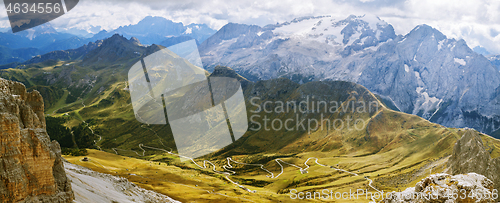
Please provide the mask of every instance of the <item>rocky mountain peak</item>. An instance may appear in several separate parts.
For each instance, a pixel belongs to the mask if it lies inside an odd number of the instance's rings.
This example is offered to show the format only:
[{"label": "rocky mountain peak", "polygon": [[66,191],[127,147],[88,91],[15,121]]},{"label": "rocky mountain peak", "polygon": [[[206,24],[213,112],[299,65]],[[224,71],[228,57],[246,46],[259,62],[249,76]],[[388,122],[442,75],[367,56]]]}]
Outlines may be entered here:
[{"label": "rocky mountain peak", "polygon": [[430,37],[434,35],[434,38],[435,36],[437,40],[442,40],[446,38],[447,37],[438,30],[428,25],[424,24],[417,26],[406,35],[407,36],[417,36],[421,38],[429,36]]},{"label": "rocky mountain peak", "polygon": [[35,26],[37,27],[31,28],[36,32],[34,33],[41,34],[46,34],[53,33],[57,33],[56,29],[49,23],[45,23],[39,26]]},{"label": "rocky mountain peak", "polygon": [[[165,18],[156,16],[146,16],[143,20],[139,21],[136,25],[121,26],[114,31],[115,33],[119,33],[127,36],[128,37],[135,35],[143,41],[147,39],[140,37],[144,35],[145,30],[149,33],[162,34],[162,36],[178,35],[184,32],[187,28],[180,22],[174,22]],[[149,40],[148,43],[145,44],[150,44]]]},{"label": "rocky mountain peak", "polygon": [[235,78],[241,83],[242,87],[242,88],[246,88],[250,81],[238,74],[234,70],[229,67],[223,66],[216,66],[210,76],[211,77],[224,77]]},{"label": "rocky mountain peak", "polygon": [[142,46],[142,45],[139,40],[135,37],[131,37],[129,41],[130,41],[136,45],[141,46]]},{"label": "rocky mountain peak", "polygon": [[[114,34],[114,35],[107,39],[103,40],[103,45],[115,44],[122,43],[127,43],[129,40],[126,39],[126,38],[119,34]],[[130,40],[132,42],[134,40]]]},{"label": "rocky mountain peak", "polygon": [[140,21],[140,23],[147,23],[151,24],[157,22],[173,22],[170,20],[168,20],[164,18],[157,16],[146,16],[145,18]]},{"label": "rocky mountain peak", "polygon": [[74,198],[70,183],[67,178],[64,169],[61,156],[61,150],[59,145],[56,141],[50,142],[50,139],[45,129],[44,108],[44,104],[41,96],[38,91],[28,92],[23,84],[10,81],[0,78],[0,195],[0,202],[71,202]]},{"label": "rocky mountain peak", "polygon": [[493,56],[488,56],[488,61],[489,59],[493,66],[494,64],[495,68],[496,66],[497,68],[500,73],[500,55],[491,55]]},{"label": "rocky mountain peak", "polygon": [[253,32],[257,32],[261,30],[262,28],[258,26],[254,25],[249,25],[234,23],[228,23],[228,24],[224,26],[215,34],[214,33],[215,38],[219,39],[220,40],[229,40],[239,36],[242,35],[248,34]]},{"label": "rocky mountain peak", "polygon": [[381,27],[391,26],[388,23],[382,20],[377,16],[368,14],[364,14],[366,15],[357,16],[355,15],[351,15],[344,20],[339,21],[336,23],[342,23],[347,24],[349,23],[361,25],[368,25],[370,28],[371,29],[375,30]]},{"label": "rocky mountain peak", "polygon": [[43,34],[54,34],[58,32],[52,27],[53,26],[49,23],[45,23],[38,26],[16,33],[16,35],[20,35],[25,36],[31,40],[32,40],[38,36],[42,35]]},{"label": "rocky mountain peak", "polygon": [[500,158],[492,159],[490,155],[486,150],[484,146],[483,142],[478,132],[469,128],[464,134],[461,139],[457,141],[453,149],[453,153],[448,162],[449,170],[452,174],[456,174],[475,173],[481,174],[492,180],[495,184],[496,189],[500,190]]},{"label": "rocky mountain peak", "polygon": [[223,66],[216,66],[214,69],[214,70],[211,75],[211,76],[226,77],[233,77],[231,78],[241,77],[241,76],[237,74],[234,70],[229,67]]},{"label": "rocky mountain peak", "polygon": [[160,45],[152,44],[152,45],[147,47],[144,55],[147,56],[156,52],[165,48],[165,47]]},{"label": "rocky mountain peak", "polygon": [[134,39],[129,40],[121,35],[115,33],[113,36],[102,41],[102,45],[98,47],[91,51],[83,57],[83,64],[87,65],[91,64],[102,65],[108,63],[115,63],[121,60],[127,60],[133,58],[138,57],[144,53],[146,47],[142,46],[138,40]]},{"label": "rocky mountain peak", "polygon": [[[180,31],[185,30],[183,23],[179,22],[173,22],[172,20],[166,19],[162,17],[156,16],[148,16],[143,19],[137,24],[138,27],[156,29],[162,29],[168,32],[173,32],[173,31],[177,32]],[[130,28],[134,27],[131,25],[122,27],[123,28]],[[170,31],[165,29],[171,29]],[[129,31],[131,30],[126,30]],[[140,30],[135,30],[138,31]]]},{"label": "rocky mountain peak", "polygon": [[337,44],[341,44],[344,46],[353,46],[360,45],[365,47],[372,46],[396,37],[396,35],[392,26],[374,15],[365,15],[359,16],[351,15],[345,19],[339,20],[329,16],[307,17],[301,18],[274,26],[274,33],[280,33],[288,37],[297,35],[323,42]]}]

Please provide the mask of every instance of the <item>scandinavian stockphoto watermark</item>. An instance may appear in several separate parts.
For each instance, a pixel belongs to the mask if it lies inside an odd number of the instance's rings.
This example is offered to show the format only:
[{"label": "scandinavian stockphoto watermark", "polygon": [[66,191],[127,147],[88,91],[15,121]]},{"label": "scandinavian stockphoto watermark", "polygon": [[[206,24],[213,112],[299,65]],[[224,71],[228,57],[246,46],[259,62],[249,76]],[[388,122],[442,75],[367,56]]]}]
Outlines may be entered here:
[{"label": "scandinavian stockphoto watermark", "polygon": [[[309,134],[317,130],[339,131],[345,129],[350,131],[355,130],[359,131],[364,130],[367,125],[367,121],[360,117],[355,117],[352,115],[374,112],[378,111],[379,107],[379,103],[375,101],[371,101],[367,102],[350,100],[342,102],[334,100],[330,101],[322,100],[313,100],[313,97],[307,96],[300,101],[295,100],[283,101],[265,101],[259,97],[253,97],[249,99],[251,106],[255,108],[249,111],[251,113],[250,120],[251,125],[249,129],[253,131],[265,130],[266,131],[278,131],[282,130],[293,131],[307,131]],[[284,117],[278,116],[283,114],[289,115]]]},{"label": "scandinavian stockphoto watermark", "polygon": [[187,161],[186,157],[196,158],[216,151],[238,140],[248,130],[248,124],[245,101],[240,83],[237,79],[225,77],[207,77],[202,65],[195,39],[174,45],[141,58],[129,71],[128,76],[132,105],[136,119],[141,123],[153,125],[165,125],[169,123],[177,149],[182,161]]},{"label": "scandinavian stockphoto watermark", "polygon": [[326,189],[319,191],[310,191],[300,192],[295,189],[290,189],[290,198],[296,200],[349,200],[351,201],[364,199],[368,200],[377,199],[383,199],[384,195],[384,191],[378,192],[369,192],[368,190],[360,189],[352,190],[341,192],[336,192],[332,190]]},{"label": "scandinavian stockphoto watermark", "polygon": [[374,200],[391,199],[406,202],[412,200],[425,200],[429,201],[434,200],[434,201],[455,200],[469,200],[478,202],[482,200],[498,200],[499,197],[498,190],[494,189],[493,190],[483,189],[473,189],[469,191],[462,189],[454,189],[431,187],[431,189],[425,192],[415,192],[411,188],[402,192],[395,192],[395,191],[384,193],[384,191],[377,191],[371,192],[365,189],[359,189],[340,192],[327,189],[324,189],[320,191],[299,191],[291,188],[289,196],[291,199],[298,200],[348,200],[352,201],[365,199],[366,200]]}]

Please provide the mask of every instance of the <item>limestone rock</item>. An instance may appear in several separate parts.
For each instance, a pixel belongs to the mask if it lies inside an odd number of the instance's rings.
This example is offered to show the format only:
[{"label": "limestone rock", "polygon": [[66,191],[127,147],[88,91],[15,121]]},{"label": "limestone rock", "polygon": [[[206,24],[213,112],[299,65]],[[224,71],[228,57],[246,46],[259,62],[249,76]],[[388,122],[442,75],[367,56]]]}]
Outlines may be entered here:
[{"label": "limestone rock", "polygon": [[498,201],[498,191],[494,191],[492,181],[482,175],[474,173],[470,173],[468,174],[463,174],[452,176],[448,174],[434,174],[418,182],[415,187],[409,188],[402,192],[393,192],[384,195],[385,199],[380,202],[384,203],[400,203],[404,202],[417,203],[464,203],[468,202],[485,203],[493,203]]},{"label": "limestone rock", "polygon": [[71,202],[74,198],[72,190],[65,173],[62,161],[60,146],[56,141],[51,142],[49,137],[45,129],[44,106],[42,97],[36,90],[30,93],[26,92],[26,88],[23,84],[6,80],[0,78],[0,202]]},{"label": "limestone rock", "polygon": [[157,203],[180,203],[180,202],[162,194],[142,188],[129,181],[125,178],[97,172],[81,166],[72,164],[68,162],[64,162],[65,168],[68,177],[72,183],[72,187],[75,192],[75,203],[90,203],[113,202],[134,202]]},{"label": "limestone rock", "polygon": [[500,190],[500,158],[492,159],[490,155],[486,150],[483,144],[482,140],[477,131],[471,130],[467,130],[460,140],[457,141],[454,147],[452,155],[448,162],[448,166],[451,174],[477,173],[485,176],[493,181],[495,189]]}]

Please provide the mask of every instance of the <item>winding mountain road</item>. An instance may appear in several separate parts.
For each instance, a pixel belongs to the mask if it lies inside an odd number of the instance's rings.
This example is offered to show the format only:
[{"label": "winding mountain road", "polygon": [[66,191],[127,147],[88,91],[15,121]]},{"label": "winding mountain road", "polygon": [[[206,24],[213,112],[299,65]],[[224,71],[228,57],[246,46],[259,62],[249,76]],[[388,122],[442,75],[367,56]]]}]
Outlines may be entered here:
[{"label": "winding mountain road", "polygon": [[[235,168],[230,164],[232,163],[250,166],[256,166],[260,168],[266,172],[270,174],[266,176],[274,180],[284,173],[284,168],[283,164],[289,165],[299,169],[301,173],[305,173],[311,166],[307,164],[310,160],[314,159],[316,164],[323,167],[327,167],[337,171],[341,171],[354,176],[359,176],[359,174],[342,169],[327,165],[319,163],[319,159],[315,157],[309,157],[304,163],[305,167],[304,168],[291,163],[286,162],[279,158],[273,159],[280,167],[280,173],[276,175],[272,172],[265,168],[263,164],[254,164],[239,162],[234,160],[230,157],[226,157],[227,164],[221,167],[226,171],[218,171],[215,164],[207,160],[203,160],[203,164],[201,165],[196,162],[193,158],[174,153],[172,149],[169,151],[164,149],[148,146],[141,143],[138,147],[143,151],[141,155],[137,152],[133,150],[126,150],[115,148],[113,148],[116,154],[119,154],[117,150],[126,151],[130,151],[136,153],[138,156],[144,156],[146,151],[144,148],[147,148],[153,150],[162,151],[172,155],[190,160],[193,164],[202,169],[211,168],[214,173],[220,174],[224,175],[227,180],[233,184],[244,190],[253,193],[257,192],[255,190],[251,190],[229,178],[228,177],[237,173],[231,169]],[[381,192],[372,185],[373,181],[367,177],[364,178],[369,181],[368,185],[376,191],[382,194]],[[141,125],[142,128],[147,129],[153,132],[160,139],[160,143],[165,146],[161,140],[158,134],[152,129]],[[372,196],[372,201],[376,202],[373,198]]]}]

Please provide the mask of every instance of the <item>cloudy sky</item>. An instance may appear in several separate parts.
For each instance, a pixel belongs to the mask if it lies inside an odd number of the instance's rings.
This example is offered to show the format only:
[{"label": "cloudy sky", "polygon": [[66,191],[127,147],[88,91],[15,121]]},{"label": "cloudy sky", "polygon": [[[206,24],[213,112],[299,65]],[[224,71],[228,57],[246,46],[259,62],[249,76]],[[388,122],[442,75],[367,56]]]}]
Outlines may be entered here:
[{"label": "cloudy sky", "polygon": [[[177,22],[190,23],[204,23],[217,30],[229,22],[252,24],[263,26],[272,23],[289,21],[297,17],[308,16],[331,15],[339,19],[343,19],[352,14],[358,15],[369,14],[377,15],[383,20],[393,25],[398,34],[406,34],[418,24],[427,24],[439,30],[449,37],[465,39],[470,47],[482,46],[492,53],[500,54],[500,1],[496,0],[369,0],[315,0],[311,1],[293,0],[218,0],[211,1],[203,0],[102,0],[80,0],[79,4],[67,14],[51,22],[54,27],[74,27],[82,29],[88,29],[93,26],[109,30],[116,28],[122,25],[135,24],[146,16],[161,16]],[[0,12],[0,27],[8,27],[9,24],[5,10]]]}]

